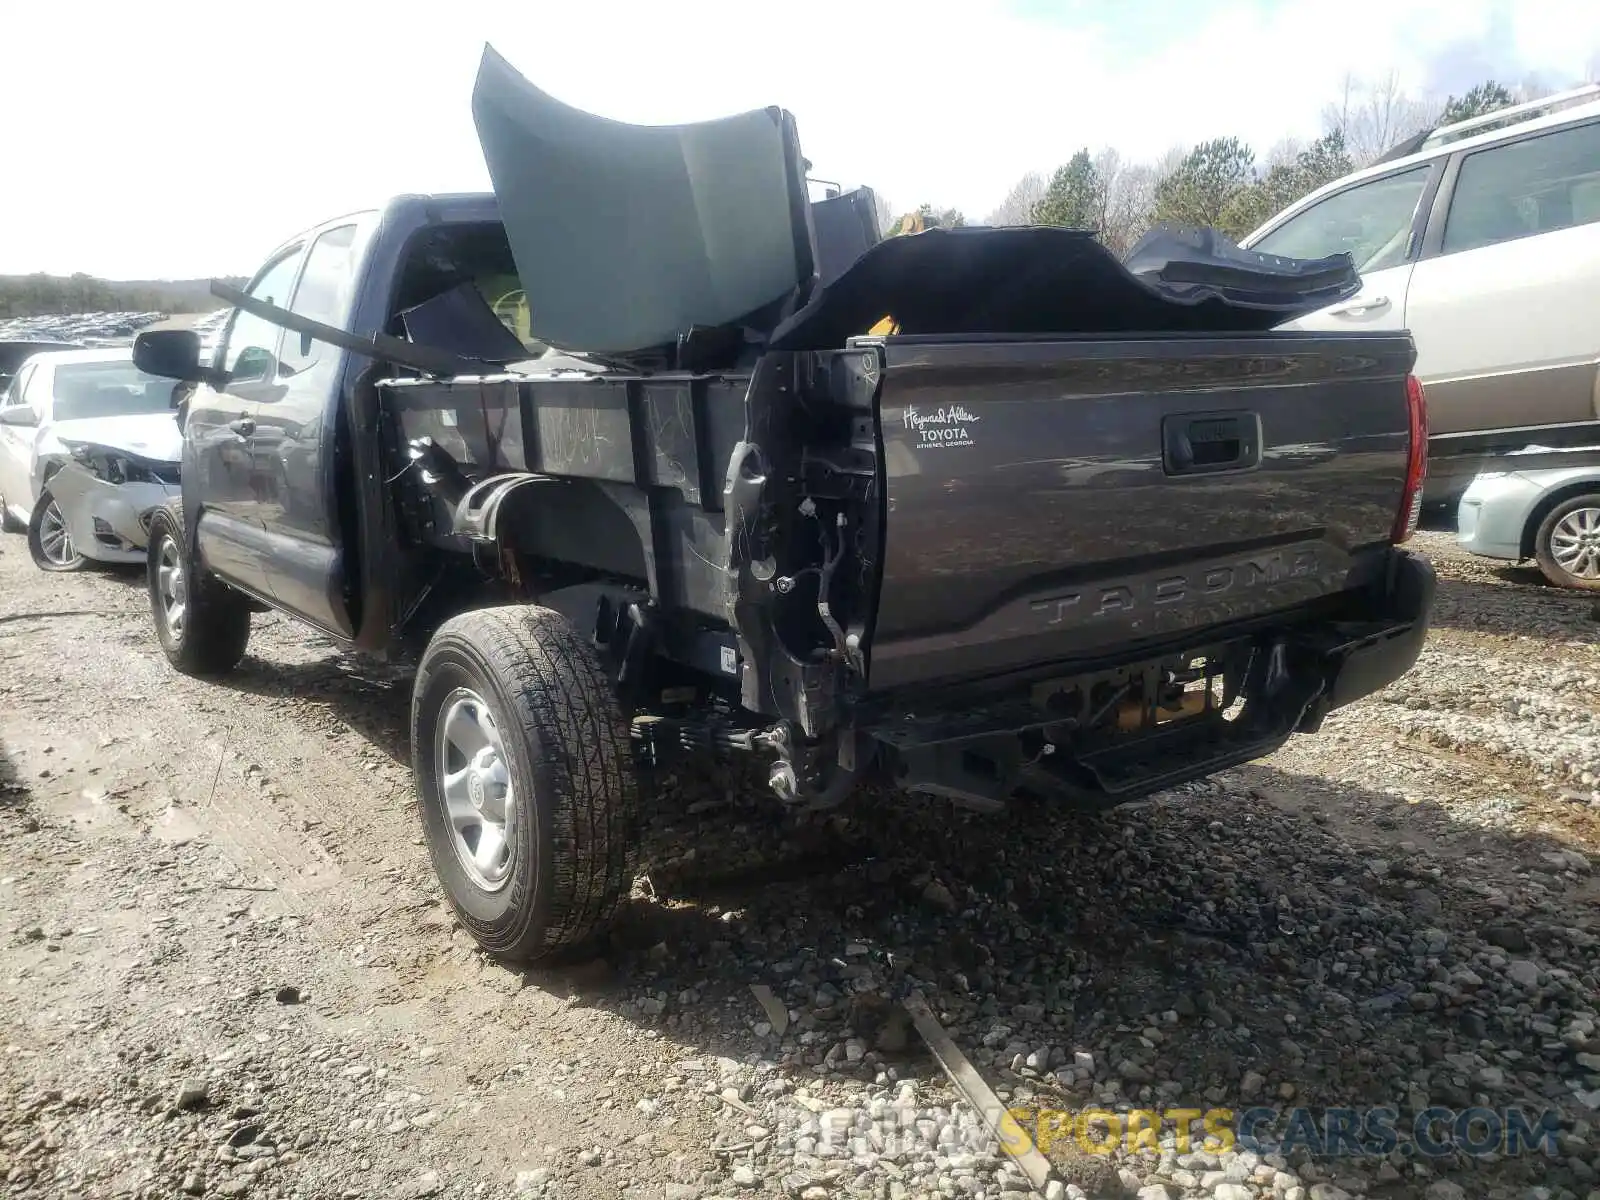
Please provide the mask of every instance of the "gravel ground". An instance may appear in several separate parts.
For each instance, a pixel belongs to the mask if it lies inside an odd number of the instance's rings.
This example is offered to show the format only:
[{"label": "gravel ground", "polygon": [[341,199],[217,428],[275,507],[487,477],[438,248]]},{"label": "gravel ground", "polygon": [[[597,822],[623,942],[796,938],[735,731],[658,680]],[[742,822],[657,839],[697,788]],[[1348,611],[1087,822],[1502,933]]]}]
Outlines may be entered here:
[{"label": "gravel ground", "polygon": [[1394,1108],[1402,1132],[1428,1106],[1559,1112],[1554,1153],[1409,1155],[1334,1156],[1175,1142],[1096,1155],[1061,1135],[1048,1148],[1060,1195],[1336,1200],[1341,1196],[1600,1198],[1600,885],[1590,868],[1600,837],[1600,633],[1590,600],[1458,554],[1444,535],[1419,536],[1444,576],[1427,653],[1412,675],[1265,761],[1094,819],[1035,809],[992,819],[875,795],[810,822],[784,820],[743,775],[684,772],[662,790],[634,903],[605,959],[559,972],[516,973],[486,961],[452,923],[425,861],[405,770],[406,680],[339,656],[297,625],[264,616],[239,674],[215,686],[175,676],[158,656],[137,576],[38,574],[15,536],[0,543],[0,891],[0,1178],[20,1196],[469,1197],[1007,1196],[1027,1189],[907,1027],[896,1001],[916,987],[989,1082],[1014,1106],[1061,1109]]}]

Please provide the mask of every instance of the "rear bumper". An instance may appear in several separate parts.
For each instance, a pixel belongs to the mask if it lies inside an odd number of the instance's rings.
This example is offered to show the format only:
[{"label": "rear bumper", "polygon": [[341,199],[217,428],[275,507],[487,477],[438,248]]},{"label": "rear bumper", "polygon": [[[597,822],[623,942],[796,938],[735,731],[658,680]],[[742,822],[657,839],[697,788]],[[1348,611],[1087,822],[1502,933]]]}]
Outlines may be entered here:
[{"label": "rear bumper", "polygon": [[1416,554],[1398,549],[1391,557],[1381,609],[1374,623],[1381,627],[1325,653],[1328,675],[1327,704],[1313,705],[1300,729],[1311,732],[1325,713],[1375,693],[1407,673],[1417,661],[1426,640],[1436,588],[1436,573],[1430,561]]},{"label": "rear bumper", "polygon": [[1196,725],[1110,747],[1087,759],[1099,780],[1124,799],[1198,779],[1276,752],[1296,733],[1317,733],[1328,713],[1379,692],[1411,670],[1425,645],[1436,588],[1436,574],[1430,561],[1409,551],[1391,551],[1382,583],[1369,593],[1375,600],[1349,619],[1325,620],[1280,633],[1269,631],[1255,637],[1256,668],[1246,689],[1244,710],[1231,722]]},{"label": "rear bumper", "polygon": [[[908,789],[944,795],[974,805],[995,805],[1020,792],[1050,795],[1095,807],[1131,801],[1269,755],[1298,732],[1315,733],[1329,712],[1380,691],[1413,668],[1425,643],[1436,586],[1434,567],[1419,555],[1397,549],[1386,554],[1383,571],[1368,586],[1346,595],[1338,615],[1285,614],[1284,625],[1231,635],[1213,630],[1212,638],[1051,682],[1044,712],[1018,689],[976,705],[951,694],[918,714],[890,713],[864,730],[889,750],[895,776]],[[1094,723],[1077,727],[1074,716],[1052,717],[1050,712],[1083,714],[1117,689],[1191,662],[1197,654],[1210,661],[1241,662],[1236,716],[1208,704],[1191,719],[1169,720],[1149,706],[1116,732]],[[1039,737],[1049,737],[1052,749],[1040,752]]]}]

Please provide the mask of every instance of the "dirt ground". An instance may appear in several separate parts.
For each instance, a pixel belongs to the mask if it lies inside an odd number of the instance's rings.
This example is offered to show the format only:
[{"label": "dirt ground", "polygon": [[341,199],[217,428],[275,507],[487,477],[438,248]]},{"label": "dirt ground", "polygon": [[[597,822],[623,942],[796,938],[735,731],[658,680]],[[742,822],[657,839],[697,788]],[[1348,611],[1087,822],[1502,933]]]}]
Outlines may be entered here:
[{"label": "dirt ground", "polygon": [[[1564,1115],[1559,1154],[1420,1162],[1401,1153],[1342,1161],[1234,1152],[1119,1153],[1089,1171],[1065,1166],[1055,1195],[1242,1196],[1593,1196],[1600,1185],[1600,1044],[1596,1032],[1600,823],[1600,634],[1592,600],[1456,553],[1444,534],[1423,535],[1444,579],[1426,656],[1411,675],[1268,760],[1116,813],[1079,821],[1032,812],[990,819],[873,795],[826,819],[789,821],[740,776],[687,775],[662,789],[634,902],[606,959],[557,973],[513,972],[483,959],[443,907],[420,837],[407,768],[405,675],[335,654],[321,638],[277,616],[258,616],[246,664],[220,684],[178,677],[159,654],[138,572],[39,573],[17,536],[0,539],[0,1176],[14,1196],[638,1196],[1005,1196],[1023,1190],[1015,1171],[976,1141],[936,1066],[906,1035],[891,1001],[914,983],[988,1078],[1015,1102],[1287,1103],[1555,1105]],[[897,1104],[926,1138],[886,1151],[868,1126]],[[840,1150],[817,1131],[830,1112],[860,1133]],[[764,982],[788,1012],[769,1014],[749,990]]]}]

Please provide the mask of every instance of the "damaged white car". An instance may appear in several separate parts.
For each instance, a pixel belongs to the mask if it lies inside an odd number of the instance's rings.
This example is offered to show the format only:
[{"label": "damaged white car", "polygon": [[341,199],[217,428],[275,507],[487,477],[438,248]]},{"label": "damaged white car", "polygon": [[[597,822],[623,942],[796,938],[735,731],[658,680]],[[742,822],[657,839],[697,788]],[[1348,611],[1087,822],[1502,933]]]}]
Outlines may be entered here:
[{"label": "damaged white car", "polygon": [[145,374],[134,367],[129,348],[112,348],[40,353],[25,361],[0,403],[0,513],[7,531],[27,531],[30,553],[41,570],[74,571],[89,562],[142,563],[151,511],[178,493],[182,438],[172,405],[174,383]]}]

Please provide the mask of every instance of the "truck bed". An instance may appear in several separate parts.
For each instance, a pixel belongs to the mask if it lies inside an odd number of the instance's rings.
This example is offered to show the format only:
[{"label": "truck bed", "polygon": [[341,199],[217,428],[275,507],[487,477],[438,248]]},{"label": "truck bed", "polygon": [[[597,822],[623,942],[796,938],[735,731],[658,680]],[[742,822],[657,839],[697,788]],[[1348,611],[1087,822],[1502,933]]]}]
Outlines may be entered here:
[{"label": "truck bed", "polygon": [[[1309,604],[1358,584],[1381,565],[1406,475],[1408,439],[1405,387],[1413,352],[1407,337],[1314,337],[1271,333],[1021,341],[893,341],[885,344],[880,410],[885,450],[888,535],[871,665],[874,689],[958,679],[1042,661],[1088,657]],[[1194,462],[1181,462],[1183,437],[1197,450]]]},{"label": "truck bed", "polygon": [[[881,693],[1129,653],[1259,618],[1307,610],[1369,582],[1382,568],[1408,462],[1406,379],[1414,353],[1407,336],[1273,333],[1081,337],[860,339],[835,354],[768,355],[765,375],[539,376],[391,382],[380,389],[398,457],[412,439],[431,438],[474,477],[505,471],[531,472],[558,482],[525,510],[538,527],[530,540],[551,558],[638,581],[666,606],[730,627],[736,558],[727,510],[732,463],[760,395],[774,402],[762,411],[806,413],[811,430],[836,429],[789,453],[819,460],[855,452],[872,494],[851,548],[861,576],[862,690]],[[414,534],[442,547],[466,548],[440,500],[413,495]]]}]

